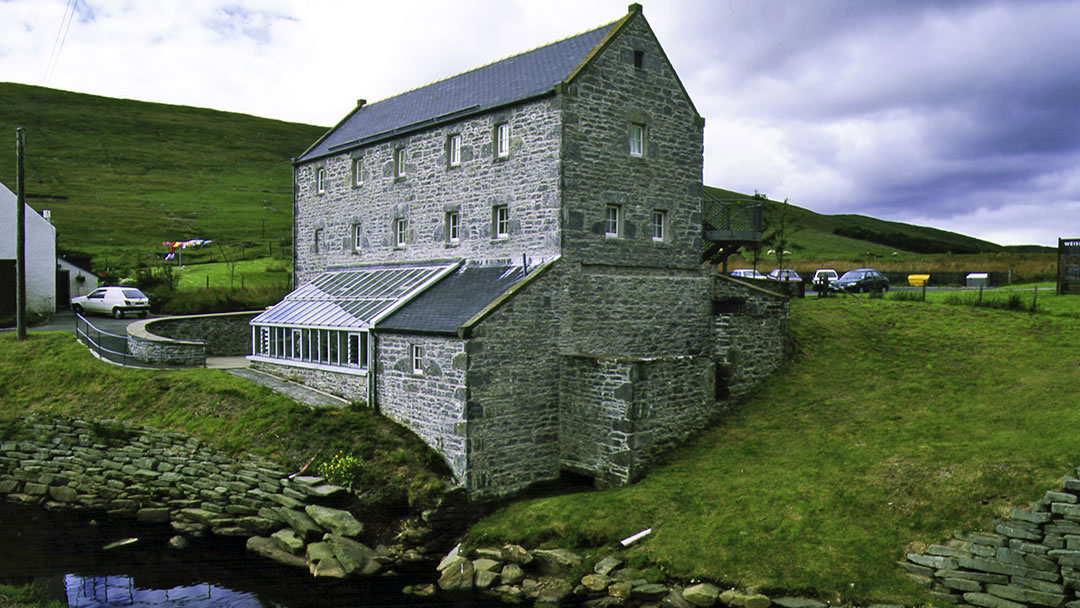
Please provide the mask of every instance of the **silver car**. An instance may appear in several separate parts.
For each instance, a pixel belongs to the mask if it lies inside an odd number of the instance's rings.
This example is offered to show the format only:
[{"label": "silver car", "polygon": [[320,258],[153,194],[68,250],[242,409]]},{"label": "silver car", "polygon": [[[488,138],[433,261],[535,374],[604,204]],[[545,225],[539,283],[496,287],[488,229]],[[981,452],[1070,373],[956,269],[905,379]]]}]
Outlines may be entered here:
[{"label": "silver car", "polygon": [[137,313],[142,317],[147,316],[150,308],[150,303],[148,297],[138,289],[131,287],[110,286],[108,287],[101,287],[84,296],[78,296],[71,299],[72,310],[77,313],[90,312],[111,315],[117,318],[123,318],[125,314],[130,312]]}]

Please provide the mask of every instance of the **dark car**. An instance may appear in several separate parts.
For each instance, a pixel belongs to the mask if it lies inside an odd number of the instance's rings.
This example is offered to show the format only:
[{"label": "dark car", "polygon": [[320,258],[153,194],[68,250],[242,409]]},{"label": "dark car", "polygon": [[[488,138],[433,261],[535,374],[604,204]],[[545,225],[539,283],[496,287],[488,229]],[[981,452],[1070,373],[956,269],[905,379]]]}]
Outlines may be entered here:
[{"label": "dark car", "polygon": [[873,268],[863,268],[846,272],[837,279],[830,281],[829,288],[835,291],[864,292],[878,292],[889,291],[889,282],[886,276]]}]

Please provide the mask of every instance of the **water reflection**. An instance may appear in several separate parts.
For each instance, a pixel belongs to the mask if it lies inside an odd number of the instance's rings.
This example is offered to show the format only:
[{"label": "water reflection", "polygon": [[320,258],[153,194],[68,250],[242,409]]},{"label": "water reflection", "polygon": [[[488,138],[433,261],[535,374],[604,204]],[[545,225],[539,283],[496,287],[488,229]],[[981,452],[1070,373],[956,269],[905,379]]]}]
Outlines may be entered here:
[{"label": "water reflection", "polygon": [[89,608],[131,607],[135,608],[186,607],[215,608],[252,608],[265,606],[253,593],[239,592],[205,583],[197,585],[181,586],[168,589],[142,589],[137,586],[133,578],[128,576],[82,576],[69,574],[63,577],[67,604],[72,607]]},{"label": "water reflection", "polygon": [[[243,539],[215,537],[193,540],[191,548],[179,551],[167,546],[172,530],[166,526],[144,526],[131,522],[91,522],[87,516],[47,512],[41,509],[0,502],[0,583],[22,585],[34,583],[51,598],[75,607],[98,608],[140,607],[169,608],[326,608],[352,606],[417,606],[417,599],[400,594],[404,585],[430,580],[430,569],[421,574],[349,582],[314,580],[305,571],[286,567],[246,553]],[[139,540],[108,550],[103,547],[129,537]],[[419,605],[446,606],[442,601],[430,601]]]}]

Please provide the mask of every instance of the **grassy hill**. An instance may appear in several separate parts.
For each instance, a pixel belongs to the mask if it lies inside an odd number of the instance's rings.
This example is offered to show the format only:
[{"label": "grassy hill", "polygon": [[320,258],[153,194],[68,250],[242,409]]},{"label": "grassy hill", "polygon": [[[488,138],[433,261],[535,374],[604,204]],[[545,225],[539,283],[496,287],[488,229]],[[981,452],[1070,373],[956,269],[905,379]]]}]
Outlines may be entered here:
[{"label": "grassy hill", "polygon": [[757,587],[770,594],[804,593],[831,602],[925,604],[930,600],[895,563],[906,553],[948,540],[953,530],[992,530],[992,520],[1014,506],[1026,507],[1073,472],[1080,459],[1073,430],[1080,420],[1073,389],[1080,381],[1073,338],[1080,329],[1080,318],[922,303],[850,297],[793,301],[791,324],[799,355],[732,414],[683,445],[631,487],[517,501],[475,526],[470,541],[481,546],[509,541],[610,550],[623,538],[650,527],[654,533],[621,555],[633,564],[649,565],[683,580],[696,577],[740,587]]},{"label": "grassy hill", "polygon": [[13,152],[0,162],[0,181],[15,190],[14,129],[22,126],[26,133],[26,194],[34,209],[52,209],[60,248],[94,254],[96,267],[103,267],[105,257],[113,264],[131,264],[152,252],[161,252],[161,241],[207,238],[231,244],[242,242],[274,243],[275,248],[291,238],[292,179],[290,157],[299,154],[326,130],[322,127],[290,123],[205,109],[101,97],[19,84],[0,83],[0,132],[11,143],[2,147]]}]

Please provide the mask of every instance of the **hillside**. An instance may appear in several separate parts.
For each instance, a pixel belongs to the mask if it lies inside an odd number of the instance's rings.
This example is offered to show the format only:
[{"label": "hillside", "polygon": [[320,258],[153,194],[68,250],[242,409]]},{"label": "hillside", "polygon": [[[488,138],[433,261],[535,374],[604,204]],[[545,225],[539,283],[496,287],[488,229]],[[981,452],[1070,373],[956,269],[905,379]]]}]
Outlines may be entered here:
[{"label": "hillside", "polygon": [[26,192],[32,208],[52,210],[60,248],[94,254],[97,268],[106,263],[129,265],[151,253],[162,251],[162,241],[204,238],[232,244],[245,241],[281,245],[291,238],[291,156],[298,155],[324,132],[324,128],[198,108],[108,98],[11,83],[0,83],[0,132],[9,138],[11,155],[0,163],[0,181],[15,189],[14,128],[23,127],[26,133]]},{"label": "hillside", "polygon": [[[788,222],[793,231],[791,235],[792,249],[801,258],[834,258],[871,256],[892,256],[894,251],[900,254],[991,253],[1006,251],[1005,247],[971,237],[938,229],[882,220],[866,216],[853,214],[824,215],[793,205],[788,205]],[[763,200],[766,227],[779,221],[782,202]],[[707,187],[717,197],[729,200],[761,200],[749,195],[719,188]]]}]

